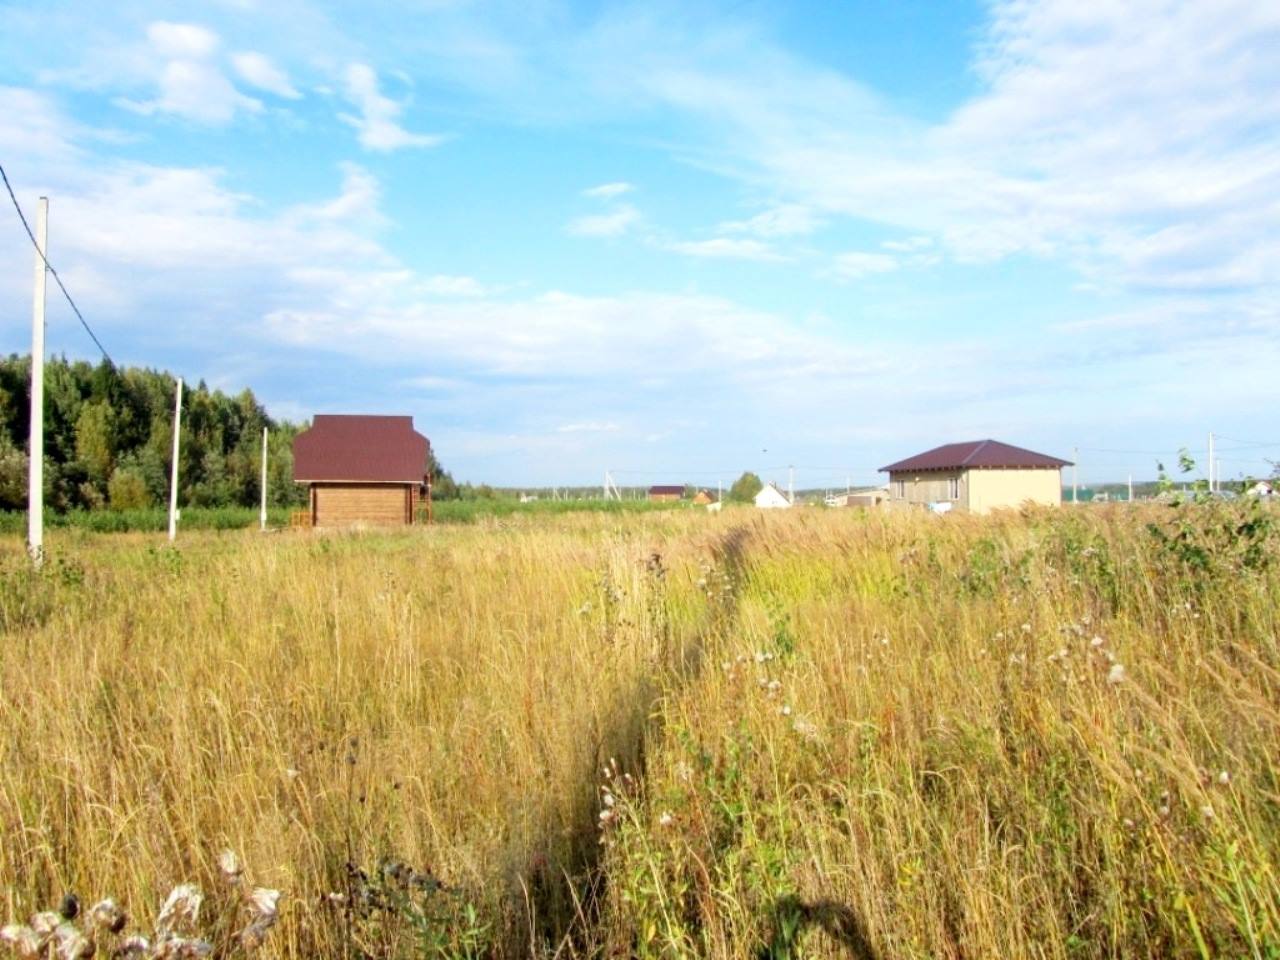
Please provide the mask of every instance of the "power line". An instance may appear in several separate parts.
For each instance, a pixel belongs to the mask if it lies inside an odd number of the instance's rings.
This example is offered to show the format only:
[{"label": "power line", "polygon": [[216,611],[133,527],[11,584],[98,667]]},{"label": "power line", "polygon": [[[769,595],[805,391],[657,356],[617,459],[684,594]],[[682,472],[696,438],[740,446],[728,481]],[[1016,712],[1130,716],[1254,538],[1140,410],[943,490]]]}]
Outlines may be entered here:
[{"label": "power line", "polygon": [[21,208],[3,166],[0,164],[0,174],[15,210],[33,247],[44,262],[45,266],[54,279],[77,318],[109,364],[114,367],[114,362],[87,322],[85,318],[71,296],[56,270],[38,244]]}]

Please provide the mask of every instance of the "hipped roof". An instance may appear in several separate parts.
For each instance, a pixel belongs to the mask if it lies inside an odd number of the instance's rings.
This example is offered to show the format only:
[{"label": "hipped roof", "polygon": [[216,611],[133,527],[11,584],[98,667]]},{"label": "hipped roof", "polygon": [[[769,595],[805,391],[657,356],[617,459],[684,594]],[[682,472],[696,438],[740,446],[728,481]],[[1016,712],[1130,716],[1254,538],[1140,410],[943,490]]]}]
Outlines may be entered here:
[{"label": "hipped roof", "polygon": [[1068,461],[989,439],[944,445],[880,468],[882,472],[930,471],[947,470],[1021,468],[1059,468],[1071,465]]},{"label": "hipped roof", "polygon": [[315,416],[311,428],[297,435],[293,442],[295,482],[320,482],[325,481],[422,483],[427,470],[429,444],[427,439],[413,429],[412,416],[398,416],[322,414]]}]

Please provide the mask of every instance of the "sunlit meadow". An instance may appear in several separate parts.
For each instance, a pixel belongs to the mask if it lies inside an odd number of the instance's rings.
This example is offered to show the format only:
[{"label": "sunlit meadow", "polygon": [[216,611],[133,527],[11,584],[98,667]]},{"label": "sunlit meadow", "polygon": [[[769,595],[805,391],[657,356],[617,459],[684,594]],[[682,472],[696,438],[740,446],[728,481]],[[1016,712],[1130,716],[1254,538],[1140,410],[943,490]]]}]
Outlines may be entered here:
[{"label": "sunlit meadow", "polygon": [[82,914],[82,938],[106,955],[136,931],[159,957],[159,914],[176,887],[190,883],[212,903],[182,934],[218,955],[393,957],[1055,957],[1280,955],[1280,659],[1277,548],[1267,510],[1224,504],[1089,507],[978,519],[821,510],[514,517],[389,534],[196,533],[169,548],[152,535],[56,531],[44,571],[28,573],[17,540],[6,543],[0,597],[0,918],[17,953],[41,910],[50,925],[71,892],[87,912],[107,896],[127,918],[114,933]]}]

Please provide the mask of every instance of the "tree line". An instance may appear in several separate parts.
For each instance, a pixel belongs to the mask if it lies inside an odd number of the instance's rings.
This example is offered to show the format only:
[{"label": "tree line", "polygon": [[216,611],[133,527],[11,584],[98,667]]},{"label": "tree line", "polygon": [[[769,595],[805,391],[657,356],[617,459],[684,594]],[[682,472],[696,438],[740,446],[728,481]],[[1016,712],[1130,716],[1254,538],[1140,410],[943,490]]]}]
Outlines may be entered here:
[{"label": "tree line", "polygon": [[[175,377],[168,372],[136,367],[118,368],[105,360],[96,365],[63,357],[48,360],[45,365],[44,448],[45,505],[58,512],[79,509],[137,509],[167,503],[172,455]],[[267,496],[270,507],[305,504],[306,489],[293,481],[292,440],[307,425],[271,418],[249,388],[231,396],[201,383],[184,388],[179,475],[179,504],[202,507],[257,506],[260,494],[262,428],[269,430]],[[0,510],[25,510],[27,497],[31,356],[12,355],[0,360]],[[434,495],[442,500],[458,496],[458,487],[431,454],[429,467],[435,479]]]}]

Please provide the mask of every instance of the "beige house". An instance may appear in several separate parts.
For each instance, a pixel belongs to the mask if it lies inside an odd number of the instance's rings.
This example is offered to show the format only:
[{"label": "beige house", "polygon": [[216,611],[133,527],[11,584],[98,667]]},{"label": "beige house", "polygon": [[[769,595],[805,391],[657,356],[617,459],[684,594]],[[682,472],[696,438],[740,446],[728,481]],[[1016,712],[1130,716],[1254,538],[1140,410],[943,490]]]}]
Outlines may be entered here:
[{"label": "beige house", "polygon": [[1070,462],[989,439],[943,446],[880,468],[889,474],[890,507],[913,507],[941,512],[952,510],[980,514],[1003,508],[1017,508],[1026,504],[1061,505],[1061,469]]}]

